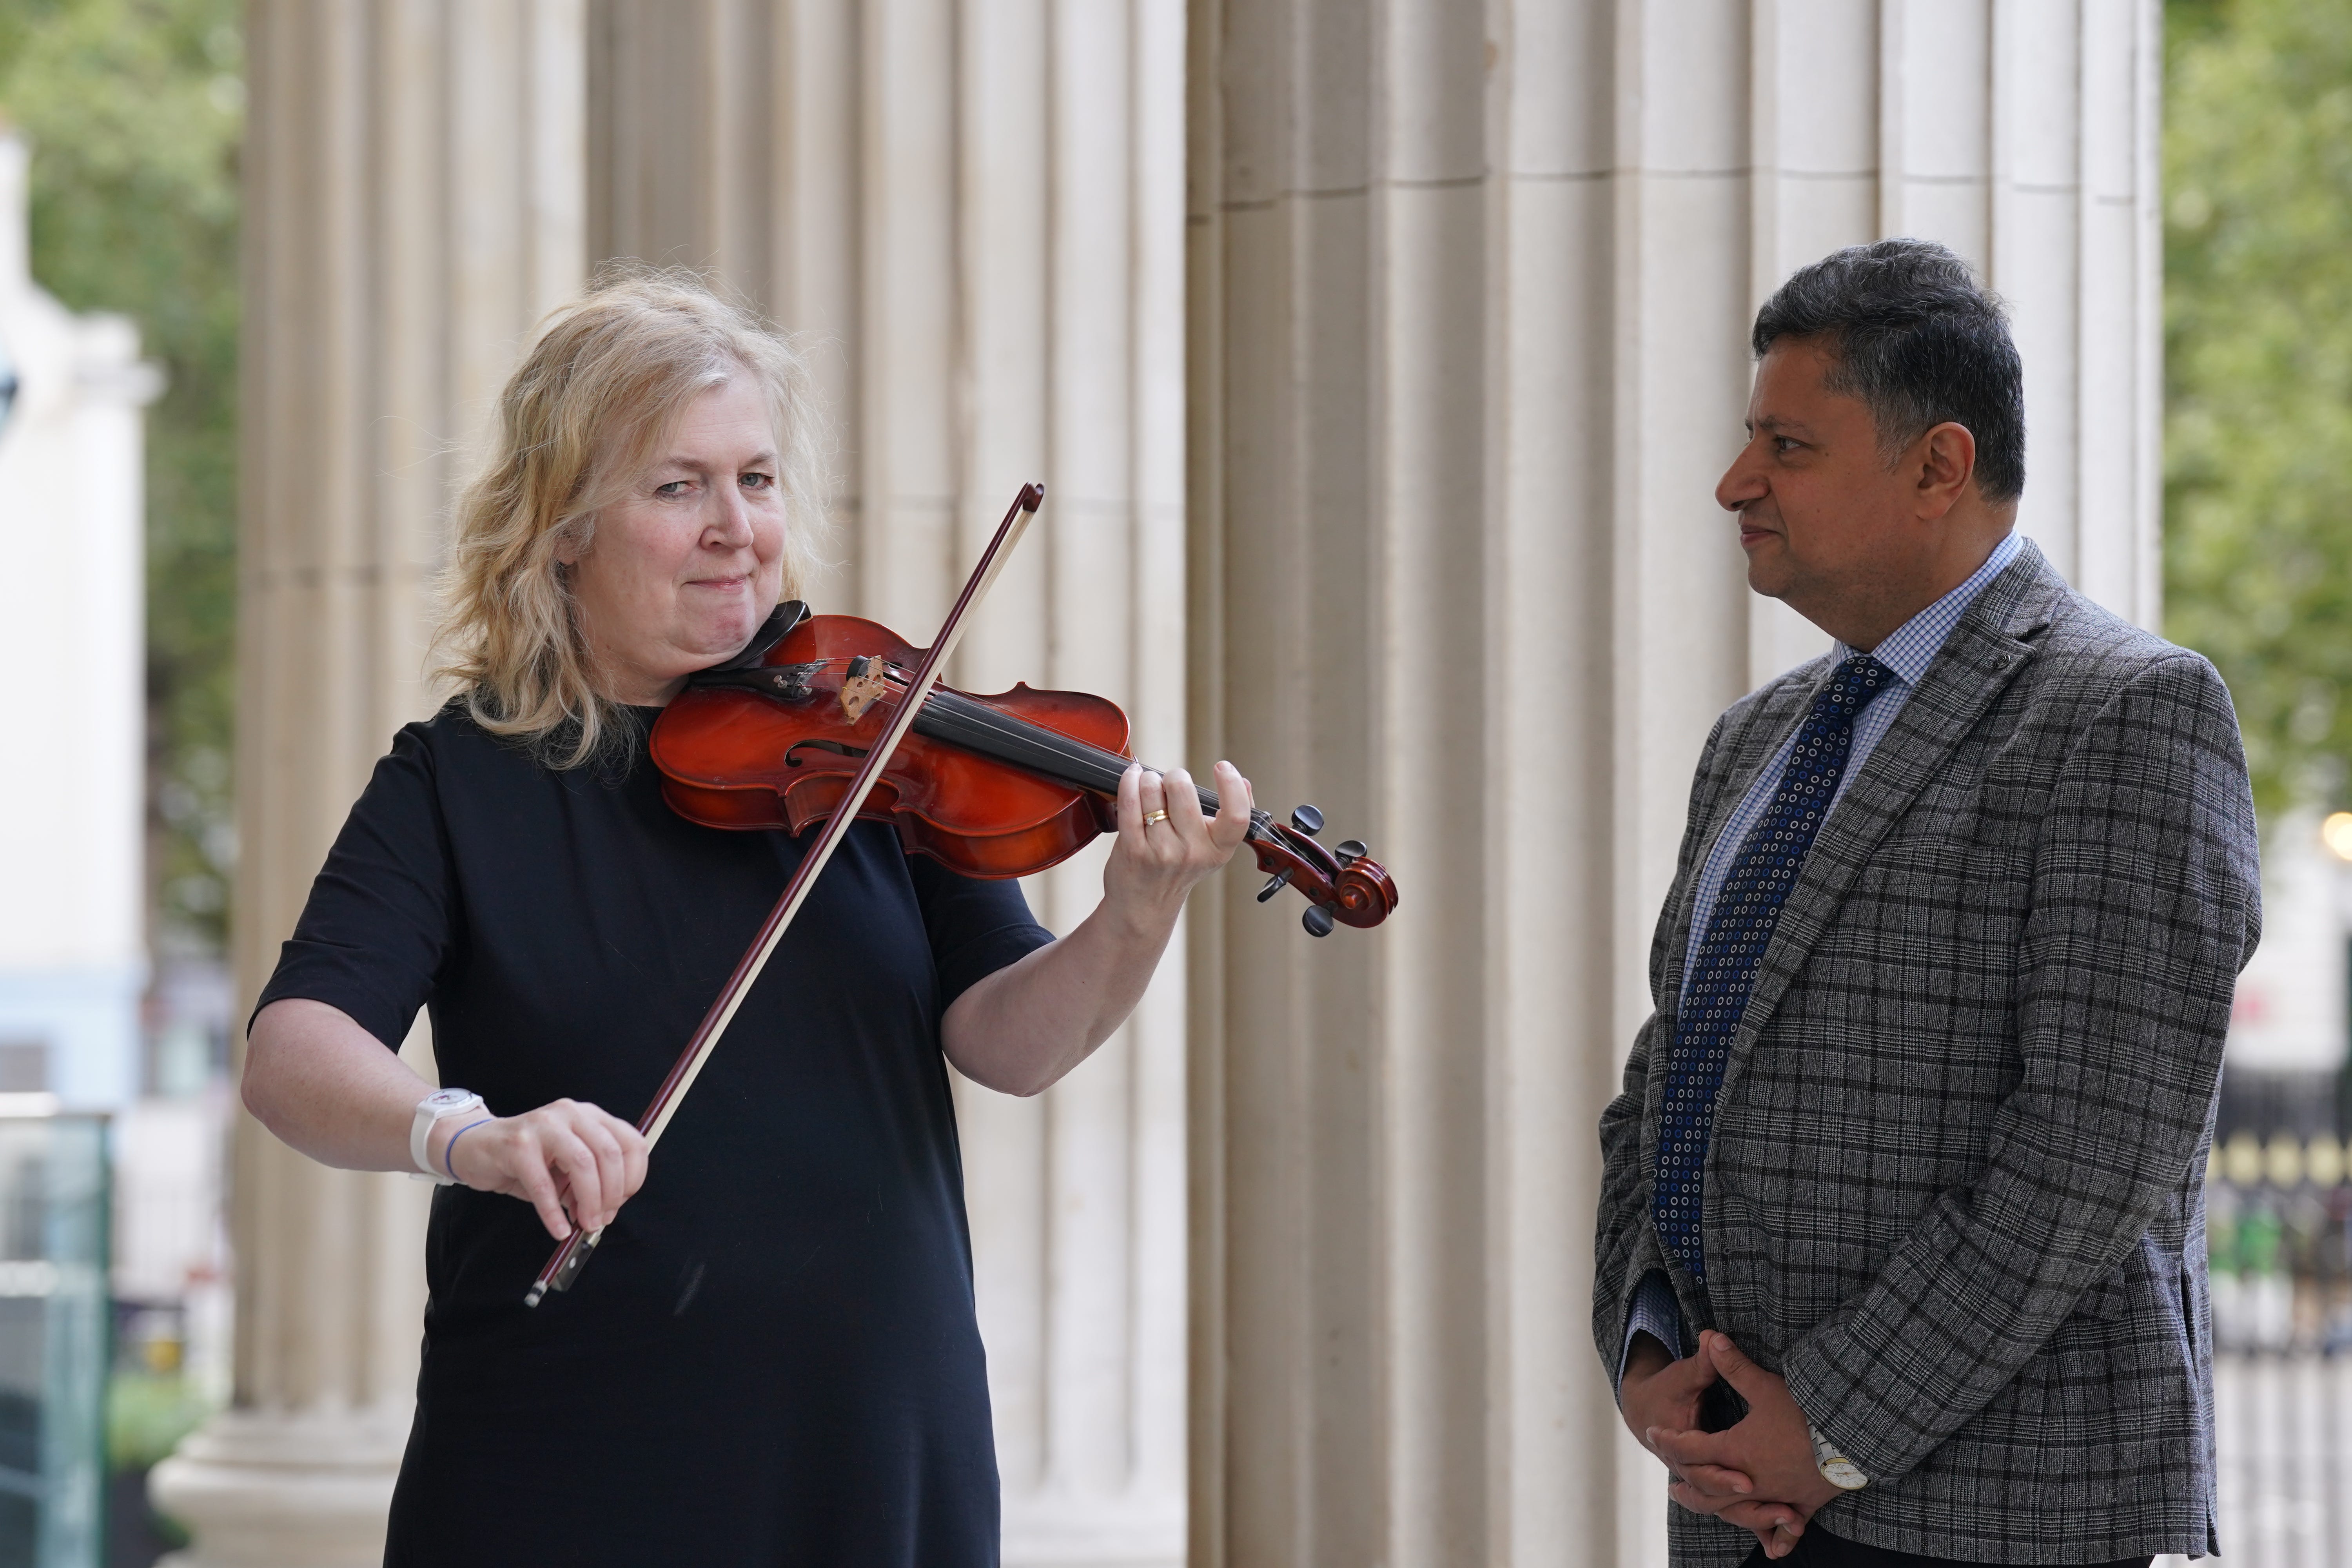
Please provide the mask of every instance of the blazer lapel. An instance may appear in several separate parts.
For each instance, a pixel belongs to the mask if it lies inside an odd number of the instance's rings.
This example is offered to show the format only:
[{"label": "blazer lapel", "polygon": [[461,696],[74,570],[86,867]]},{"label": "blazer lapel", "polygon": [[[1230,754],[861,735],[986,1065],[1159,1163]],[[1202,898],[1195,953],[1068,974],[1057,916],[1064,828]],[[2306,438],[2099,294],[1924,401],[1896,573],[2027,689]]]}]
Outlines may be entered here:
[{"label": "blazer lapel", "polygon": [[1893,726],[1876,746],[1822,829],[1778,921],[1728,1056],[1723,1087],[1728,1090],[1788,987],[1827,928],[1853,882],[1885,837],[2033,652],[2024,636],[2047,622],[2049,605],[2066,587],[2029,540],[2014,561],[1986,587],[1950,636]]}]

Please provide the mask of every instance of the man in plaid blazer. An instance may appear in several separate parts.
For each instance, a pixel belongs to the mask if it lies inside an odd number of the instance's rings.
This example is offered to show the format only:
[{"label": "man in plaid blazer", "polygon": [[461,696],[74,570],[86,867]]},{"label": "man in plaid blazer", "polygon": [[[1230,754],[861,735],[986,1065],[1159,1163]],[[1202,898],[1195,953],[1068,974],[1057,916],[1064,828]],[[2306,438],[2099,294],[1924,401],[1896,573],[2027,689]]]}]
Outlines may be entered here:
[{"label": "man in plaid blazer", "polygon": [[1630,1427],[1670,1468],[1676,1564],[2145,1563],[2153,1553],[2215,1551],[2213,1436],[2202,1184],[2233,981],[2260,933],[2256,831],[2233,710],[2211,666],[2080,597],[2011,527],[2024,477],[2021,373],[1999,307],[1941,247],[1896,239],[1838,253],[1794,275],[1759,315],[1748,441],[1717,490],[1738,519],[1752,588],[1783,599],[1837,638],[1836,648],[1734,704],[1707,739],[1649,967],[1654,1004],[1601,1128],[1604,1164],[1596,1252],[1595,1335]]}]

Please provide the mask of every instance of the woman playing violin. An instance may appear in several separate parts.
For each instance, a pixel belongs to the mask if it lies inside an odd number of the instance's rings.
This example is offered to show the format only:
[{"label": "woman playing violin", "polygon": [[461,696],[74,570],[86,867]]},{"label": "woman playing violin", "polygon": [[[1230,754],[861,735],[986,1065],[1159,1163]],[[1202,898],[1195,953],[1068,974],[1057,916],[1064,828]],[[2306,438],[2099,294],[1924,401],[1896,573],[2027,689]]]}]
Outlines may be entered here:
[{"label": "woman playing violin", "polygon": [[[1034,1095],[1075,1068],[1129,1015],[1156,967],[1189,889],[1230,858],[1249,827],[1249,784],[1221,762],[1213,818],[1184,773],[1125,773],[1100,907],[1059,941],[1033,922],[1016,882],[970,880],[904,851],[887,823],[859,823],[832,861],[650,1163],[633,1123],[799,859],[803,839],[698,827],[669,810],[645,752],[648,728],[693,672],[730,659],[811,574],[822,448],[804,372],[786,343],[688,279],[625,278],[557,312],[502,395],[495,452],[458,504],[442,633],[457,693],[433,719],[401,730],[340,835],[251,1023],[243,1097],[273,1133],[329,1165],[435,1174],[424,1351],[415,1422],[392,1511],[388,1563],[983,1564],[997,1561],[998,1489],[947,1063],[989,1089]],[[550,1243],[609,1226],[582,1287],[530,1311],[522,1297]],[[440,1093],[395,1056],[420,1006],[429,1011]]]}]

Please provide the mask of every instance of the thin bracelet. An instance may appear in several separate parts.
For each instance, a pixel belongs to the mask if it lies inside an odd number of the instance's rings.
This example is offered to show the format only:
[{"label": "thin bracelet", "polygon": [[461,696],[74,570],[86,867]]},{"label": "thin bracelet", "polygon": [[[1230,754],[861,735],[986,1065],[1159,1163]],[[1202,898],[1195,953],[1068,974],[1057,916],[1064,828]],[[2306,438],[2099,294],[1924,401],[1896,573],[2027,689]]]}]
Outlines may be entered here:
[{"label": "thin bracelet", "polygon": [[450,1139],[444,1151],[445,1168],[452,1180],[459,1184],[467,1184],[455,1176],[453,1155],[457,1141],[473,1129],[497,1118],[486,1117],[459,1129]]}]

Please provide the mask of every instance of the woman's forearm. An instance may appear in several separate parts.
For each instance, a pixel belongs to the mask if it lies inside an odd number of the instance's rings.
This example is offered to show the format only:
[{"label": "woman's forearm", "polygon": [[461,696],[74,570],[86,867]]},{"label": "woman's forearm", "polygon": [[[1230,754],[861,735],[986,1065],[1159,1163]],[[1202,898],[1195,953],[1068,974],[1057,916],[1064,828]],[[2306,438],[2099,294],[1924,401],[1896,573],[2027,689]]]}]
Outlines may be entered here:
[{"label": "woman's forearm", "polygon": [[[321,1163],[356,1170],[415,1170],[408,1142],[416,1107],[433,1088],[347,1015],[321,1002],[291,998],[274,1003],[257,1016],[249,1037],[242,1091],[247,1107],[272,1133]],[[446,1117],[432,1127],[425,1148],[428,1162],[471,1187],[531,1202],[551,1237],[562,1238],[577,1225],[593,1231],[610,1224],[620,1207],[642,1184],[647,1167],[647,1145],[635,1128],[593,1105],[564,1099],[511,1114]]]},{"label": "woman's forearm", "polygon": [[949,1058],[967,1078],[1001,1092],[1025,1096],[1041,1092],[1076,1067],[1121,1025],[1139,1001],[1172,934],[1176,910],[1135,913],[1118,909],[1108,900],[1069,935],[977,982],[952,1004],[942,1021],[942,1046]]},{"label": "woman's forearm", "polygon": [[324,1164],[355,1170],[402,1171],[413,1169],[408,1140],[415,1106],[434,1088],[346,1014],[321,1002],[290,998],[273,1003],[258,1015],[249,1034],[242,1090],[247,1108],[278,1139]]},{"label": "woman's forearm", "polygon": [[948,1010],[941,1023],[942,1049],[961,1072],[986,1087],[1022,1096],[1040,1093],[1076,1066],[1123,1022],[1141,998],[1171,937],[1190,889],[1228,862],[1248,832],[1252,798],[1250,784],[1229,763],[1215,764],[1221,807],[1214,820],[1204,818],[1193,780],[1181,769],[1163,777],[1132,766],[1121,779],[1116,805],[1117,837],[1105,868],[1105,897],[1092,915],[1069,935],[975,983]]}]

